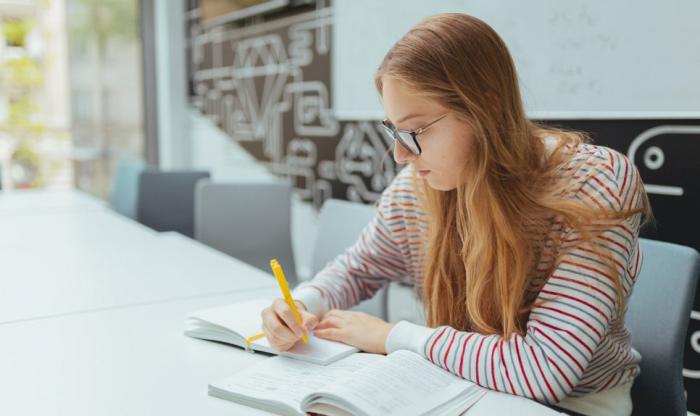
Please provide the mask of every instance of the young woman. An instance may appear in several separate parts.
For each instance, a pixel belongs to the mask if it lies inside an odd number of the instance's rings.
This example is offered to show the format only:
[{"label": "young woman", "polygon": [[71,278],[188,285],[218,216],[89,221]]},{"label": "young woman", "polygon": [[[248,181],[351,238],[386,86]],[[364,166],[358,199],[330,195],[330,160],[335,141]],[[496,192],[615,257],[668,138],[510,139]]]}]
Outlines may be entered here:
[{"label": "young woman", "polygon": [[[550,128],[528,121],[524,111],[514,64],[504,43],[486,23],[464,14],[441,14],[423,20],[392,47],[379,67],[375,80],[386,114],[383,127],[394,140],[394,157],[398,163],[408,165],[382,194],[376,217],[362,232],[357,242],[310,281],[303,283],[292,293],[302,311],[304,326],[298,325],[288,306],[280,298],[262,312],[265,333],[275,349],[287,350],[305,333],[350,344],[368,352],[387,353],[400,349],[412,350],[443,369],[485,387],[586,414],[626,415],[631,413],[630,387],[639,370],[640,355],[630,346],[630,335],[624,324],[625,309],[642,260],[637,238],[642,220],[650,216],[649,204],[637,171],[626,157],[608,148],[592,145],[579,133]],[[370,297],[391,280],[414,284],[425,306],[427,327],[403,321],[394,325],[367,314],[345,310]]]}]

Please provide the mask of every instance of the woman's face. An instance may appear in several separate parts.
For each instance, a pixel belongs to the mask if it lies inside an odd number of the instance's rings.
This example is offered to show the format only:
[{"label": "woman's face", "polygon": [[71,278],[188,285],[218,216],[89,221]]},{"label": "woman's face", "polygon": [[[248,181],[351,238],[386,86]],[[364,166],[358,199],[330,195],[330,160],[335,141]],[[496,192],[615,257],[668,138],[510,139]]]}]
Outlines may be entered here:
[{"label": "woman's face", "polygon": [[413,154],[396,140],[394,144],[394,160],[400,164],[411,164],[419,176],[425,179],[431,188],[443,191],[455,189],[458,185],[459,175],[467,162],[473,145],[474,135],[472,128],[465,122],[459,119],[440,104],[411,92],[398,81],[391,79],[384,79],[382,92],[384,109],[387,119],[399,130],[416,130],[446,114],[447,116],[438,121],[416,137],[422,151],[420,155]]}]

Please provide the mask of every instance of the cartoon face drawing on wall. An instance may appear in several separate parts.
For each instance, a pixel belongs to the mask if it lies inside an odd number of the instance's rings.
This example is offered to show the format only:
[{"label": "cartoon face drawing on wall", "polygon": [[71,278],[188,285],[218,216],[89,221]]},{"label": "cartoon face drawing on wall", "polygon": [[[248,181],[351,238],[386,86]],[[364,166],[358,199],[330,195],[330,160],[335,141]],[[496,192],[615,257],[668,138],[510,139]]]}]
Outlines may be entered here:
[{"label": "cartoon face drawing on wall", "polygon": [[[628,152],[628,157],[637,166],[649,195],[657,222],[656,228],[651,230],[654,238],[673,241],[695,247],[700,247],[700,222],[689,220],[696,217],[700,206],[700,195],[698,181],[700,177],[700,126],[662,125],[644,131],[631,142]],[[672,231],[674,238],[669,238]]]},{"label": "cartoon face drawing on wall", "polygon": [[644,180],[647,192],[651,194],[665,195],[682,197],[688,191],[688,187],[697,186],[697,176],[689,175],[694,169],[696,174],[700,174],[700,159],[700,126],[658,126],[644,132],[634,139],[630,145],[628,156],[637,166]]}]

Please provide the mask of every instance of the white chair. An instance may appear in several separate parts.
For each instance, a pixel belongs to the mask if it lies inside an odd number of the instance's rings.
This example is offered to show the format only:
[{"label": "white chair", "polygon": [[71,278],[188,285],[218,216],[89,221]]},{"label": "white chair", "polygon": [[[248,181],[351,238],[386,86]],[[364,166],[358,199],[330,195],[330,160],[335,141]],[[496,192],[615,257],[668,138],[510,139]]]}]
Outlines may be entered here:
[{"label": "white chair", "polygon": [[[314,276],[336,257],[342,253],[356,242],[362,230],[372,219],[378,210],[374,206],[333,199],[328,199],[320,210],[318,232],[312,262],[312,272]],[[351,309],[362,311],[386,320],[386,296],[387,292],[385,286],[374,296]]]}]

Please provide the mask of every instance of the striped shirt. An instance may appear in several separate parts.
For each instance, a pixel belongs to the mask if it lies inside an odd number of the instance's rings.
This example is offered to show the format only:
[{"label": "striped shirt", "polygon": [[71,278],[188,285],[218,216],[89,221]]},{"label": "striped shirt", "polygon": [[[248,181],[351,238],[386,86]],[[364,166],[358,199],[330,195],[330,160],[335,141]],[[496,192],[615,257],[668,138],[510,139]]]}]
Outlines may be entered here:
[{"label": "striped shirt", "polygon": [[[562,246],[569,246],[553,255],[542,252],[530,286],[536,301],[527,321],[524,335],[515,335],[510,338],[458,330],[449,326],[430,328],[403,321],[394,326],[387,340],[387,354],[399,348],[412,350],[443,369],[486,388],[533,399],[549,404],[557,403],[568,397],[579,397],[631,382],[639,372],[640,354],[631,347],[630,334],[624,324],[624,315],[616,304],[617,294],[604,260],[586,245],[577,243],[579,236],[575,231],[560,226],[553,231],[560,234]],[[425,242],[418,231],[426,228],[425,214],[418,205],[410,166],[400,173],[382,195],[376,216],[364,229],[356,243],[330,263],[310,281],[301,283],[293,295],[321,317],[330,308],[347,309],[370,297],[390,281],[419,285],[423,280]],[[564,196],[576,199],[592,207],[611,209],[617,211],[641,207],[643,194],[639,172],[626,157],[609,148],[582,143],[574,151],[573,157],[558,169],[569,186]],[[642,263],[638,241],[641,213],[622,220],[612,220],[594,242],[610,254],[622,283],[625,306]],[[545,275],[536,275],[539,270],[550,271]]]}]

